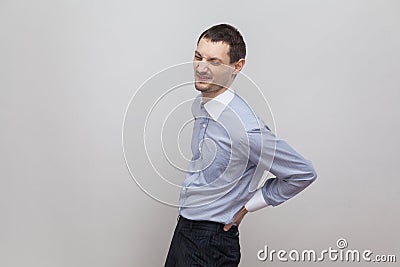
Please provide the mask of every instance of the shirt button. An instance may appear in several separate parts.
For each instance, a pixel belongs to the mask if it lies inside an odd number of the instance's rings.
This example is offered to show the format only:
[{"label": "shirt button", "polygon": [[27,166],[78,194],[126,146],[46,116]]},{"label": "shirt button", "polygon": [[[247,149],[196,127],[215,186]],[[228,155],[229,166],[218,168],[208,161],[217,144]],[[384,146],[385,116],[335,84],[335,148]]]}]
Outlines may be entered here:
[{"label": "shirt button", "polygon": [[205,122],[204,124],[203,122],[202,127],[205,128],[206,126]]}]

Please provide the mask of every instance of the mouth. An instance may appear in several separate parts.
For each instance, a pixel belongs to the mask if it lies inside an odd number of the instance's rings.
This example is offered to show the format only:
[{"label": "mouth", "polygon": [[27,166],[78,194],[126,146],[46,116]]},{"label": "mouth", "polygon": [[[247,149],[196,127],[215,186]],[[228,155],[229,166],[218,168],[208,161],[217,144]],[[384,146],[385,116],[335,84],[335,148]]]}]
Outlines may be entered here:
[{"label": "mouth", "polygon": [[206,75],[197,75],[195,76],[196,78],[196,82],[206,82],[211,80],[211,77]]}]

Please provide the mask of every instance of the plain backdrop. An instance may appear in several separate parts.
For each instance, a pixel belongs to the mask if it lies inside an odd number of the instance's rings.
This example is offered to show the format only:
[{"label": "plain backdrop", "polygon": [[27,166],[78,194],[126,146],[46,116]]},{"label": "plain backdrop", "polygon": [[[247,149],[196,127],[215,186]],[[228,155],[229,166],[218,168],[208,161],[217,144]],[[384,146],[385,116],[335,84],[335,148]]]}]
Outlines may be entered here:
[{"label": "plain backdrop", "polygon": [[[399,168],[400,105],[400,2],[395,0],[281,1],[49,1],[0,0],[0,267],[35,266],[98,266],[162,266],[176,222],[177,209],[154,200],[142,191],[128,172],[122,150],[122,124],[127,105],[142,83],[152,75],[169,66],[192,60],[198,34],[213,24],[225,22],[235,25],[243,33],[248,49],[247,63],[244,70],[261,89],[268,100],[275,119],[277,136],[286,140],[314,164],[318,174],[318,180],[299,195],[278,207],[265,209],[246,216],[240,228],[242,252],[241,266],[308,266],[309,263],[259,262],[256,253],[266,245],[271,249],[299,250],[336,248],[338,238],[346,238],[349,249],[369,249],[376,254],[395,254],[400,261]],[[343,266],[347,263],[326,261],[319,265]],[[146,156],[138,150],[135,157],[143,161]]]}]

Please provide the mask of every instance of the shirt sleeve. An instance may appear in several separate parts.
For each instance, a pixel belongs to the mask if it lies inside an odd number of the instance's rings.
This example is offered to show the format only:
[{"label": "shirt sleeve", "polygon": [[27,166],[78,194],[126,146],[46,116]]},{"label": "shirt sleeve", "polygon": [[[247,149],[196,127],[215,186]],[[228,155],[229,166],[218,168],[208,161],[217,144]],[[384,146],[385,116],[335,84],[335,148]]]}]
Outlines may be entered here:
[{"label": "shirt sleeve", "polygon": [[252,212],[266,207],[270,205],[265,201],[265,200],[261,189],[258,189],[251,199],[245,204],[245,207],[247,211]]},{"label": "shirt sleeve", "polygon": [[274,134],[268,128],[264,128],[247,132],[249,152],[249,160],[258,168],[262,171],[268,170],[277,177],[268,179],[262,187],[256,191],[254,195],[245,206],[247,210],[254,211],[269,205],[276,206],[293,197],[307,187],[316,179],[317,175],[311,161],[307,160],[284,141],[276,138]]}]

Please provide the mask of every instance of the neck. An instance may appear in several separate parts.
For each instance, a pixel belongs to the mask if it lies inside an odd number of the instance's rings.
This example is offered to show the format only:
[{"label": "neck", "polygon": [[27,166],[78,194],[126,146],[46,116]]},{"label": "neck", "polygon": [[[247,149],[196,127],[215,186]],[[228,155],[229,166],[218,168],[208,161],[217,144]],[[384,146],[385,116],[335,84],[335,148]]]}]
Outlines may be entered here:
[{"label": "neck", "polygon": [[227,90],[227,88],[221,88],[220,90],[209,92],[202,92],[202,94],[203,102],[205,103],[211,99],[216,97],[221,94]]}]

